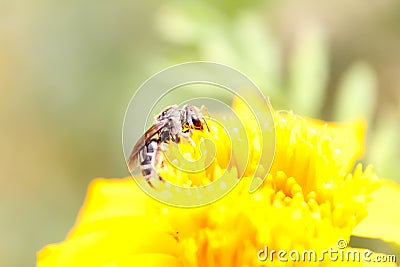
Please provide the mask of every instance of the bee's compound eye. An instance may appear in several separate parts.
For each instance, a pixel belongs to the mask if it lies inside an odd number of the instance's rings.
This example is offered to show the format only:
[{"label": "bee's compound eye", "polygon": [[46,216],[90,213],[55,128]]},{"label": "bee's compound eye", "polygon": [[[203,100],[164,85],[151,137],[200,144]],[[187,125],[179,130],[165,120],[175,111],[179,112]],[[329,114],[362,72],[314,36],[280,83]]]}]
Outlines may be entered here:
[{"label": "bee's compound eye", "polygon": [[202,123],[199,119],[195,119],[194,118],[193,123],[196,129],[203,129],[203,127]]}]

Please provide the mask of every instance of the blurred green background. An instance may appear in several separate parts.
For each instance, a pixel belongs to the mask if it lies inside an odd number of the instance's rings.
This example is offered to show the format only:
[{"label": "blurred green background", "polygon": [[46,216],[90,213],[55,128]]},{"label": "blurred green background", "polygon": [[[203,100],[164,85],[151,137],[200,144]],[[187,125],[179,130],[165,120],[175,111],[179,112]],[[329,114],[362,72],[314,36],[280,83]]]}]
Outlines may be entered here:
[{"label": "blurred green background", "polygon": [[400,181],[400,176],[397,171],[400,160],[400,2],[395,0],[335,1],[331,2],[312,0],[286,1],[266,1],[254,0],[235,3],[227,0],[205,1],[98,1],[0,0],[0,225],[0,266],[28,266],[34,264],[37,251],[49,243],[62,241],[73,224],[89,183],[94,177],[123,177],[128,175],[122,153],[121,130],[125,109],[134,91],[151,75],[173,64],[197,60],[209,60],[233,66],[249,76],[270,98],[275,109],[290,109],[299,114],[330,120],[340,120],[363,116],[369,121],[367,152],[364,161],[374,163],[379,175]]}]

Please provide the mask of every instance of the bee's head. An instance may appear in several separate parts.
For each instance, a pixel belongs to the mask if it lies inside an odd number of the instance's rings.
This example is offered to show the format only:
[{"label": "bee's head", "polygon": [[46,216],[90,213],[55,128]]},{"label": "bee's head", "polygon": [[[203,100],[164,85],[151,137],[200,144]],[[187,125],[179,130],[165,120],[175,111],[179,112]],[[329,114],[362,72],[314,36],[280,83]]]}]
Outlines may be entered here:
[{"label": "bee's head", "polygon": [[183,131],[188,131],[189,129],[202,130],[204,129],[204,126],[203,126],[205,122],[203,117],[200,111],[197,107],[190,105],[185,105],[183,108],[184,112],[184,116],[182,118]]}]

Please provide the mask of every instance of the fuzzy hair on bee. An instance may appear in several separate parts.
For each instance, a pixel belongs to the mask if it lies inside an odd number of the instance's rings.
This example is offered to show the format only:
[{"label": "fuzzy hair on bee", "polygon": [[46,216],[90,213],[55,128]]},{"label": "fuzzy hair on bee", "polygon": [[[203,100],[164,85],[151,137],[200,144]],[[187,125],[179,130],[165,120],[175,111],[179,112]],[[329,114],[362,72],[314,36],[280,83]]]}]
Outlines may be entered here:
[{"label": "fuzzy hair on bee", "polygon": [[149,185],[153,187],[150,178],[154,177],[164,182],[164,179],[157,173],[157,169],[162,166],[163,158],[162,156],[164,151],[163,144],[174,143],[178,144],[182,138],[186,139],[191,145],[195,146],[194,142],[191,138],[192,132],[196,130],[204,131],[205,130],[209,131],[209,128],[201,111],[205,110],[204,105],[200,110],[198,107],[191,105],[184,105],[181,109],[178,105],[174,105],[167,108],[155,117],[154,123],[152,125],[140,138],[134,146],[128,160],[128,166],[131,173],[139,165],[143,176]]}]

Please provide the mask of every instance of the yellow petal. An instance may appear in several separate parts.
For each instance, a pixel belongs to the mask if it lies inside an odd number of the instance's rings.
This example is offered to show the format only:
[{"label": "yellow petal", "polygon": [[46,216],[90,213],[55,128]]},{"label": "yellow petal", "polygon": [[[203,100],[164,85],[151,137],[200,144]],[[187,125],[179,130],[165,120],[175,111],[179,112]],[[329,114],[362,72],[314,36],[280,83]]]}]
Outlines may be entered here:
[{"label": "yellow petal", "polygon": [[[49,245],[38,253],[38,266],[105,266],[121,259],[126,259],[130,261],[139,260],[134,266],[144,266],[140,264],[146,257],[141,254],[155,254],[160,255],[149,261],[156,264],[156,258],[166,258],[173,262],[172,258],[179,257],[179,246],[175,230],[167,223],[161,221],[160,217],[144,216],[153,209],[158,209],[157,203],[141,192],[133,180],[129,179],[97,179],[93,181],[89,188],[88,196],[77,220],[76,224],[66,240],[62,243]],[[138,254],[143,256],[129,257]],[[152,208],[148,207],[149,203]]]},{"label": "yellow petal", "polygon": [[353,235],[355,235],[363,237],[378,238],[382,239],[388,242],[393,242],[400,245],[400,213],[397,205],[400,203],[400,185],[397,184],[391,181],[385,181],[381,187],[373,193],[373,200],[367,204],[368,216],[354,229]]},{"label": "yellow petal", "polygon": [[[147,211],[146,203],[150,204],[148,201],[149,197],[142,191],[138,187],[132,178],[118,179],[103,179],[100,178],[93,180],[89,187],[87,197],[78,215],[77,222],[81,225],[109,218],[124,216],[145,215]],[[74,236],[74,229],[69,233],[69,237]]]},{"label": "yellow petal", "polygon": [[[39,266],[101,266],[108,262],[133,254],[159,253],[175,257],[179,256],[178,250],[178,244],[174,236],[164,231],[157,230],[150,227],[146,228],[146,222],[140,222],[140,227],[126,218],[117,218],[112,222],[106,224],[99,222],[102,226],[96,225],[93,227],[93,231],[67,240],[63,243],[50,245],[45,248],[38,254]],[[114,222],[118,219],[118,223]],[[126,223],[121,222],[126,221]]]}]

